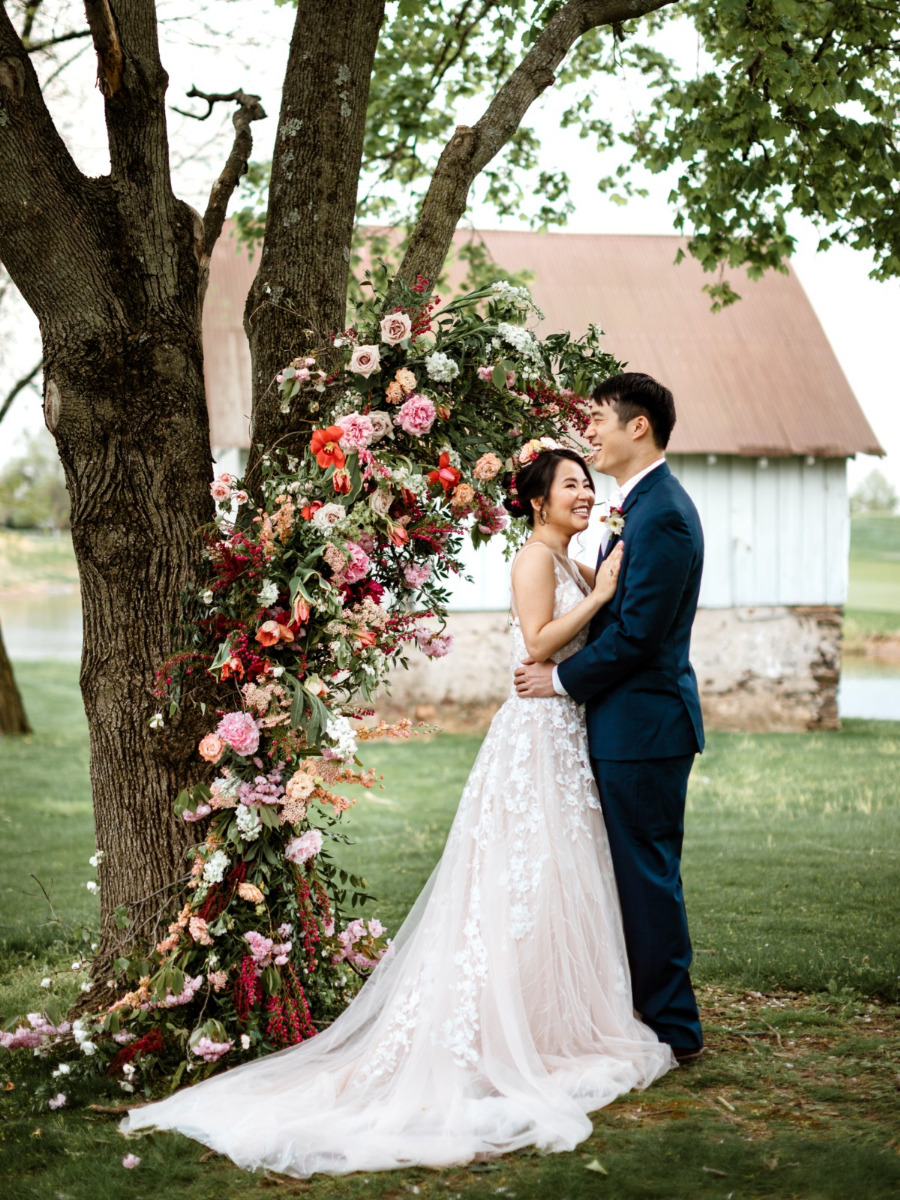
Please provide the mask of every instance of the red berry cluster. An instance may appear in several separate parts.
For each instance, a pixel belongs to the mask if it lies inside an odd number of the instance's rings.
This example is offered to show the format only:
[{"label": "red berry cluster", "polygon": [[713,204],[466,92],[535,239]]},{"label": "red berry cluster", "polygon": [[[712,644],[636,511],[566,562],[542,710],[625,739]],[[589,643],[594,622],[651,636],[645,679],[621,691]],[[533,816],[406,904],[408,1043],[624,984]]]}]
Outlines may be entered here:
[{"label": "red berry cluster", "polygon": [[256,973],[256,967],[252,956],[246,955],[242,960],[240,971],[234,986],[234,1003],[236,1016],[239,1021],[247,1021],[252,1011],[262,1000],[262,987]]},{"label": "red berry cluster", "polygon": [[165,1039],[159,1029],[155,1028],[141,1037],[136,1039],[118,1051],[107,1067],[107,1073],[111,1076],[116,1074],[139,1054],[146,1055],[162,1053],[166,1047]]}]

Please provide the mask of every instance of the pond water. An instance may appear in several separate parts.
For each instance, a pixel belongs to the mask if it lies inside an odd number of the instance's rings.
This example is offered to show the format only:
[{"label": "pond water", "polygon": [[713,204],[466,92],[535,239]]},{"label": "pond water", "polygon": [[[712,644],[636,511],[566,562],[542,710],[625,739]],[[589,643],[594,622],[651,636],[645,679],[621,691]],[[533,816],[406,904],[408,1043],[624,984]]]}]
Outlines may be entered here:
[{"label": "pond water", "polygon": [[[55,659],[61,661],[77,662],[80,657],[82,635],[80,598],[77,592],[68,591],[28,596],[0,597],[0,626],[9,657],[14,660]],[[847,656],[844,662],[838,698],[839,713],[843,717],[856,718],[900,720],[900,662],[886,662],[867,658]]]}]

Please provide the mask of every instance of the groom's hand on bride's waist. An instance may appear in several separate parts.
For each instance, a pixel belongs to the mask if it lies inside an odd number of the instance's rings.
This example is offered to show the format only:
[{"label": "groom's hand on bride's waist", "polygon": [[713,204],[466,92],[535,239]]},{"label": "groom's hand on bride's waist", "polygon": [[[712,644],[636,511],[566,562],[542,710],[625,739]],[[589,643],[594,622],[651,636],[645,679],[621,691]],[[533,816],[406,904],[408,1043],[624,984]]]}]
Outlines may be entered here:
[{"label": "groom's hand on bride's waist", "polygon": [[514,680],[517,693],[522,698],[548,698],[557,695],[552,678],[554,664],[549,662],[537,663],[530,659],[526,659],[514,672]]}]

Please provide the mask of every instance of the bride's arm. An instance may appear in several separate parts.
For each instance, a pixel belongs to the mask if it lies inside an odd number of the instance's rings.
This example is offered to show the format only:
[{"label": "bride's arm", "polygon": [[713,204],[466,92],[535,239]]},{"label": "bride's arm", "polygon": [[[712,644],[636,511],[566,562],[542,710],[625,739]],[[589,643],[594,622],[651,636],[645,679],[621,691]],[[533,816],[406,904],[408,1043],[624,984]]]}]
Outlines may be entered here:
[{"label": "bride's arm", "polygon": [[604,567],[591,592],[566,614],[554,619],[553,614],[556,583],[553,555],[549,548],[521,553],[514,566],[511,579],[517,613],[529,655],[534,661],[543,662],[568,643],[612,597],[616,589],[623,548],[621,541],[604,563]]}]

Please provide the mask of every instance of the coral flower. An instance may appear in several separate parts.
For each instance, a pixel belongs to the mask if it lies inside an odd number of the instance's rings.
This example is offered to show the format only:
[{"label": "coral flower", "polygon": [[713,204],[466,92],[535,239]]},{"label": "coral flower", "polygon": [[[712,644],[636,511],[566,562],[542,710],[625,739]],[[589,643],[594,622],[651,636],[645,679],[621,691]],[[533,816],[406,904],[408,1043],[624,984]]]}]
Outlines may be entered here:
[{"label": "coral flower", "polygon": [[351,489],[351,478],[348,471],[342,468],[337,468],[333,474],[332,481],[335,492],[339,494],[348,494]]},{"label": "coral flower", "polygon": [[389,539],[394,546],[399,547],[403,546],[409,540],[409,535],[404,527],[388,519],[388,535]]},{"label": "coral flower", "polygon": [[198,749],[202,758],[211,763],[216,763],[220,759],[225,747],[225,742],[214,733],[207,734],[200,742]]},{"label": "coral flower", "polygon": [[440,455],[438,468],[428,474],[429,483],[439,483],[446,492],[456,487],[461,477],[461,472],[451,465],[449,453],[445,452]]},{"label": "coral flower", "polygon": [[320,468],[325,469],[332,465],[341,469],[345,463],[345,457],[339,443],[344,434],[343,428],[336,425],[327,428],[314,431],[311,441],[310,448],[317,461]]},{"label": "coral flower", "polygon": [[310,608],[308,603],[299,591],[293,602],[292,609],[292,623],[298,626],[303,625],[309,620],[310,612]]},{"label": "coral flower", "polygon": [[232,675],[242,677],[244,673],[244,666],[237,657],[233,657],[221,667],[221,680],[225,681]]},{"label": "coral flower", "polygon": [[261,624],[254,638],[263,646],[268,647],[276,645],[279,640],[290,641],[294,640],[294,634],[288,627],[274,620],[269,620]]}]

